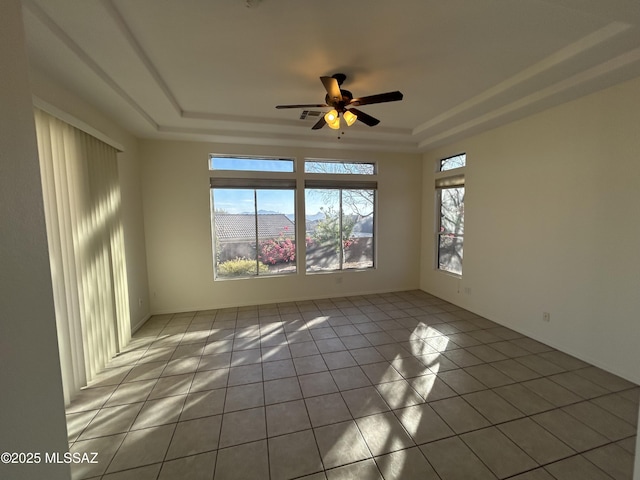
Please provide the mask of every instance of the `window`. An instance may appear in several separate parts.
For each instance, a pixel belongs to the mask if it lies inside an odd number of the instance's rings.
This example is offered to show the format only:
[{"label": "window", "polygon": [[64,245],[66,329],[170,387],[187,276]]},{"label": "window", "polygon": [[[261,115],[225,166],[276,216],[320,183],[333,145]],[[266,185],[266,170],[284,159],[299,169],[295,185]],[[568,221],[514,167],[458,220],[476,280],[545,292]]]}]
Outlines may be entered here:
[{"label": "window", "polygon": [[244,157],[235,157],[219,155],[212,155],[209,162],[210,170],[246,171],[277,172],[294,172],[294,161],[291,159],[276,159],[266,158]]},{"label": "window", "polygon": [[437,219],[436,243],[437,247],[437,269],[458,275],[462,275],[463,246],[464,230],[464,208],[465,186],[464,168],[466,164],[466,154],[461,154],[444,159],[439,162],[439,172],[436,176],[435,184],[437,199],[437,208],[438,212]]},{"label": "window", "polygon": [[[279,275],[296,273],[298,254],[303,255],[308,273],[368,269],[374,267],[375,253],[374,232],[376,192],[377,188],[376,167],[374,163],[308,159],[304,161],[304,174],[296,174],[296,162],[292,159],[222,155],[211,155],[209,159],[211,198],[211,212],[214,264],[214,276],[216,280]],[[296,182],[304,182],[305,226],[305,242],[296,243]]]},{"label": "window", "polygon": [[375,200],[377,185],[375,178],[375,165],[371,163],[363,163],[308,160],[305,163],[305,173],[310,173],[305,177],[306,263],[306,272],[321,272],[354,269],[374,268],[374,245]]},{"label": "window", "polygon": [[375,168],[375,164],[371,163],[357,162],[345,162],[321,160],[307,160],[305,163],[305,173],[318,173],[337,174],[360,175],[373,175],[376,173]]},{"label": "window", "polygon": [[296,273],[295,182],[293,177],[294,161],[289,159],[278,159],[220,156],[210,156],[210,169],[217,171],[210,181],[215,279],[223,279]]},{"label": "window", "polygon": [[455,156],[440,160],[440,166],[439,171],[442,172],[463,167],[466,165],[466,154],[461,154]]}]

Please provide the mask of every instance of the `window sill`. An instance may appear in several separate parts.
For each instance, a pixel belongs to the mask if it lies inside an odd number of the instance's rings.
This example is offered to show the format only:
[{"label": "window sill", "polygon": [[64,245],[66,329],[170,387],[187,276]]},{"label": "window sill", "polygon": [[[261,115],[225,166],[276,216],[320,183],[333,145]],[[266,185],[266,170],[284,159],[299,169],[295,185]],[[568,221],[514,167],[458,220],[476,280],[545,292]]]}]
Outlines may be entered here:
[{"label": "window sill", "polygon": [[458,274],[437,268],[434,270],[440,274],[451,277],[457,279],[462,279],[462,274]]}]

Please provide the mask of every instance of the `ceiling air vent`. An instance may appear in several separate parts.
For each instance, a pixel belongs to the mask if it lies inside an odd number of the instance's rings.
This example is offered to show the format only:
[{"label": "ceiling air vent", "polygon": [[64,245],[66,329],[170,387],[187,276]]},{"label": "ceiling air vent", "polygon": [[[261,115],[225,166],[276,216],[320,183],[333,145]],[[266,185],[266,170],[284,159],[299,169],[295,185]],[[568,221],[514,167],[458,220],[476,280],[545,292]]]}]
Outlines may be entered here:
[{"label": "ceiling air vent", "polygon": [[324,113],[320,111],[308,110],[303,110],[300,116],[300,120],[308,120],[306,119],[312,120],[316,120]]}]

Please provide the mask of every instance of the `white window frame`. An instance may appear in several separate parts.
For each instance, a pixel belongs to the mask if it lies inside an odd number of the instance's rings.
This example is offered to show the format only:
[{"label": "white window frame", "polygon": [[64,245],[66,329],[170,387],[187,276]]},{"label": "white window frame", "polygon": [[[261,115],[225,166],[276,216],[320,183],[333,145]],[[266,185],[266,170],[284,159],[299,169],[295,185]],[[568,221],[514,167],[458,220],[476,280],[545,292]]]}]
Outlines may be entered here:
[{"label": "white window frame", "polygon": [[[308,275],[366,271],[375,269],[377,264],[377,220],[378,200],[377,162],[318,158],[309,158],[299,159],[287,157],[257,156],[226,154],[210,154],[208,161],[211,203],[210,207],[214,281],[262,278],[272,278],[284,274],[262,275],[256,267],[256,274],[236,277],[218,277],[216,263],[217,254],[216,249],[215,206],[213,200],[213,189],[290,189],[294,191],[295,199],[296,274]],[[307,251],[305,242],[299,239],[305,239],[306,212],[305,195],[307,189],[324,189],[339,190],[341,194],[345,190],[373,190],[372,263],[373,265],[361,268],[344,268],[344,250],[341,244],[340,261],[340,268],[312,271],[307,268]],[[213,169],[212,161],[213,157],[221,157],[253,160],[285,160],[293,162],[293,172],[220,169]],[[348,172],[326,173],[304,172],[306,161],[315,162],[371,165],[374,173],[354,174]],[[342,205],[340,205],[340,218],[342,222]]]},{"label": "white window frame", "polygon": [[[443,232],[441,219],[442,195],[443,190],[455,188],[464,188],[466,197],[465,177],[466,157],[466,153],[461,153],[444,158],[439,159],[436,165],[435,184],[435,237],[434,268],[438,271],[458,277],[462,277],[463,271],[463,265],[464,253],[460,262],[460,272],[453,271],[442,267],[440,259],[441,253],[441,238],[445,235],[453,235],[462,242],[463,253],[464,251],[464,227],[462,233]],[[457,157],[464,157],[464,166],[459,167],[446,170],[442,170],[442,164],[446,161]],[[464,217],[464,210],[462,216]]]},{"label": "white window frame", "polygon": [[[305,158],[303,162],[317,162],[372,165],[373,173],[364,174],[340,173],[326,173],[304,172],[305,209],[304,216],[306,222],[307,209],[306,196],[306,190],[340,190],[340,208],[339,217],[342,224],[342,192],[346,190],[373,190],[372,266],[363,268],[344,268],[344,245],[340,242],[339,263],[339,269],[309,270],[305,248],[305,273],[309,275],[339,273],[354,271],[366,271],[376,269],[377,261],[377,227],[378,175],[377,163],[373,161],[363,161],[310,158]],[[340,227],[342,236],[342,225]]]},{"label": "white window frame", "polygon": [[[300,270],[298,259],[300,258],[300,245],[296,240],[298,236],[297,219],[299,217],[297,197],[296,162],[295,158],[264,156],[255,156],[224,154],[210,154],[208,162],[209,166],[210,202],[211,226],[214,281],[225,281],[242,279],[269,278],[298,274]],[[294,191],[294,213],[295,217],[294,239],[296,246],[296,272],[268,274],[260,274],[259,269],[260,258],[256,250],[256,274],[233,277],[218,277],[216,261],[217,257],[216,244],[215,207],[213,200],[213,193],[214,189],[244,189],[257,191],[269,189],[290,190]],[[212,159],[216,157],[235,158],[241,160],[280,160],[293,162],[293,172],[246,170],[212,169]],[[256,227],[256,249],[258,244],[258,232]]]}]

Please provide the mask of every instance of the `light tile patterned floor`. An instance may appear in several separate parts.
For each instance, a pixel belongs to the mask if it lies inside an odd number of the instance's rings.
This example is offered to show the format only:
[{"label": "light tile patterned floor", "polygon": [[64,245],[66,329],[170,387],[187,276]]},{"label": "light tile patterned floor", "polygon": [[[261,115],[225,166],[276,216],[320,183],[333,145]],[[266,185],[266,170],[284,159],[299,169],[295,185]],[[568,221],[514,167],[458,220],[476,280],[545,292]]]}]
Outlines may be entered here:
[{"label": "light tile patterned floor", "polygon": [[519,480],[632,479],[640,387],[425,293],[412,291],[155,316],[137,332],[129,347],[68,407],[67,416],[71,452],[99,452],[99,463],[73,465],[73,479],[135,480],[256,479],[430,479],[453,480],[510,478]]}]

